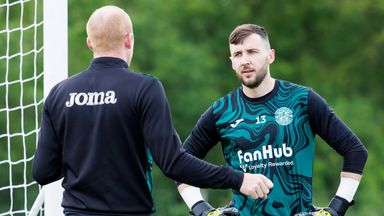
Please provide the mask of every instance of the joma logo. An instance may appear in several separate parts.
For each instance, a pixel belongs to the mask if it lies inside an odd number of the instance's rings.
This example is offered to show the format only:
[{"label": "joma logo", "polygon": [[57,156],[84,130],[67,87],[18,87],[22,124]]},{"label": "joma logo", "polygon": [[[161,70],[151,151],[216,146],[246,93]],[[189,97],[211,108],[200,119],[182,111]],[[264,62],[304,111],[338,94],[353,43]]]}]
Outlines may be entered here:
[{"label": "joma logo", "polygon": [[69,100],[65,102],[66,107],[72,107],[73,105],[84,106],[82,105],[91,106],[107,104],[115,104],[117,101],[117,99],[114,91],[110,90],[111,91],[103,92],[91,92],[83,93],[85,92],[76,93],[78,92],[70,93],[69,96]]}]

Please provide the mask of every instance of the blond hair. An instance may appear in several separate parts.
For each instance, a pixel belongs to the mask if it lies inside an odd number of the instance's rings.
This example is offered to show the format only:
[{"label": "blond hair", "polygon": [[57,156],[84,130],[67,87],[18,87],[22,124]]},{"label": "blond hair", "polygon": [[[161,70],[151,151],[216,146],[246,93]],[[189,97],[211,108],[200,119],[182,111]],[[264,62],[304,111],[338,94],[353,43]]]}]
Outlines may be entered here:
[{"label": "blond hair", "polygon": [[105,6],[100,8],[93,12],[88,21],[86,26],[87,36],[91,39],[93,47],[92,47],[94,52],[106,52],[114,50],[124,46],[124,39],[126,35],[132,31],[132,24],[129,15],[125,11],[118,7],[114,6]]}]

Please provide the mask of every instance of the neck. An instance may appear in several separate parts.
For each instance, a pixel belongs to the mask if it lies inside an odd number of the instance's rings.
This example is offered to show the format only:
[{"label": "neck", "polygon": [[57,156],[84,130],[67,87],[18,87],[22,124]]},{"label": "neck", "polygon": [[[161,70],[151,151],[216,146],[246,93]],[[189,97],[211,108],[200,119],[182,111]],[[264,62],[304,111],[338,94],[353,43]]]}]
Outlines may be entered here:
[{"label": "neck", "polygon": [[112,52],[98,52],[96,53],[95,51],[93,56],[94,58],[105,57],[112,57],[119,58],[127,62],[129,66],[130,60],[129,62],[130,58],[126,56],[124,52],[114,51],[110,51]]},{"label": "neck", "polygon": [[275,83],[275,79],[269,76],[266,76],[264,80],[262,81],[258,87],[254,88],[250,88],[246,86],[242,85],[244,94],[248,97],[251,98],[258,98],[263,96],[267,94],[273,90]]}]

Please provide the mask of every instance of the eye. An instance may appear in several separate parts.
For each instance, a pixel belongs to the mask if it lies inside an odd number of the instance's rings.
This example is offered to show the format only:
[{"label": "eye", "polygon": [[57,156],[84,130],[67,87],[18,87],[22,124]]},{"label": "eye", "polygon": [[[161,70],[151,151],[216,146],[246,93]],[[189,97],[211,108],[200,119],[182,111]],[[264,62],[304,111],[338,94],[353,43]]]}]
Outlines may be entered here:
[{"label": "eye", "polygon": [[248,50],[248,53],[255,54],[253,53],[258,53],[258,50],[252,49],[253,50]]},{"label": "eye", "polygon": [[239,52],[237,52],[233,54],[233,57],[240,57],[241,55],[241,53]]}]

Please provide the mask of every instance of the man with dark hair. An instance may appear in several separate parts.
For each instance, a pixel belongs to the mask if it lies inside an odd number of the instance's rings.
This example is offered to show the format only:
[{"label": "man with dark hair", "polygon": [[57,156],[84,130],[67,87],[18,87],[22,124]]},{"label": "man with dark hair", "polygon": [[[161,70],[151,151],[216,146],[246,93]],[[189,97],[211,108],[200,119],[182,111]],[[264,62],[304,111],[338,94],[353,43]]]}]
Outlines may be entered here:
[{"label": "man with dark hair", "polygon": [[[229,37],[230,57],[233,69],[240,82],[241,86],[213,103],[201,117],[184,143],[183,148],[188,152],[202,159],[212,147],[220,141],[226,163],[232,169],[246,173],[256,173],[264,175],[272,181],[274,185],[273,189],[260,188],[256,199],[238,193],[233,190],[233,204],[242,216],[270,215],[279,216],[290,216],[300,213],[322,215],[343,216],[353,201],[353,197],[358,187],[367,158],[367,150],[355,134],[337,116],[324,99],[312,89],[289,82],[272,78],[269,67],[275,60],[275,52],[270,45],[268,35],[263,27],[252,24],[244,24],[235,28]],[[313,165],[315,149],[315,135],[319,135],[325,141],[344,158],[339,187],[327,208],[315,209],[312,203],[312,187]],[[195,215],[204,216],[210,212],[219,211],[204,201],[198,188],[182,184],[178,187],[182,197]]]}]

